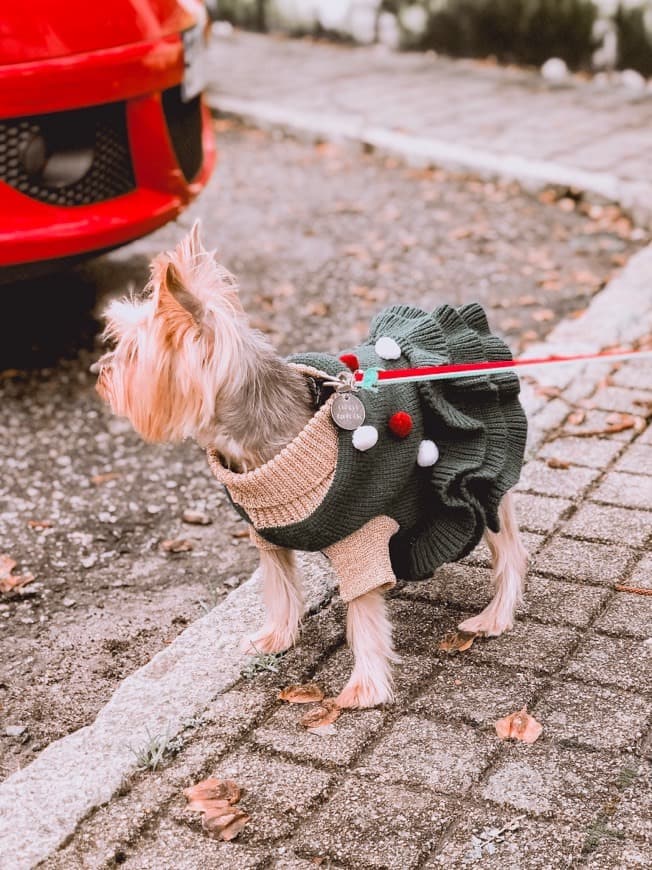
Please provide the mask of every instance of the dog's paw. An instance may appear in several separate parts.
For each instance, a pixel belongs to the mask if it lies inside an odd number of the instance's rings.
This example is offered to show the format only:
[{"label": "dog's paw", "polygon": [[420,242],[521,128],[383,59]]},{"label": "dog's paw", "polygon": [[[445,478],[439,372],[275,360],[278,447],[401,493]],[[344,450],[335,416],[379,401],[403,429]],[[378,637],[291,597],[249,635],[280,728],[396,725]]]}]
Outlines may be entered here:
[{"label": "dog's paw", "polygon": [[286,630],[272,630],[264,629],[255,635],[250,637],[244,637],[241,643],[242,650],[251,654],[251,655],[281,653],[293,646],[295,639],[294,634]]},{"label": "dog's paw", "polygon": [[356,680],[348,683],[336,699],[336,703],[343,708],[368,708],[383,704],[393,702],[394,696],[391,686],[386,685],[378,687],[365,682]]},{"label": "dog's paw", "polygon": [[513,621],[493,611],[484,611],[476,616],[468,619],[458,625],[458,629],[463,632],[481,634],[488,637],[496,637],[509,630],[513,627]]}]

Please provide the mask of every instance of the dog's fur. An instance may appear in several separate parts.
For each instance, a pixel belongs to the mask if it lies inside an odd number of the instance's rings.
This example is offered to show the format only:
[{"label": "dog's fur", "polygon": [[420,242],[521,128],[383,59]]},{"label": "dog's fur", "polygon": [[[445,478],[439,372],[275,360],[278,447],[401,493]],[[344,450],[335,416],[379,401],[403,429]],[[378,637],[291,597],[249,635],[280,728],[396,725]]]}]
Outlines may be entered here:
[{"label": "dog's fur", "polygon": [[[176,442],[191,437],[204,447],[214,448],[233,471],[248,471],[270,460],[304,428],[314,411],[305,378],[282,360],[262,334],[251,328],[240,303],[236,281],[201,245],[198,224],[173,252],[160,255],[152,264],[151,279],[143,297],[113,302],[107,310],[105,338],[116,346],[99,360],[97,390],[116,414],[126,417],[147,442]],[[374,589],[348,604],[347,638],[355,659],[354,671],[337,701],[344,707],[367,707],[392,700],[391,661],[397,661],[383,594]],[[510,493],[500,503],[500,533],[485,533],[493,560],[494,598],[481,614],[462,623],[460,629],[495,636],[512,627],[514,611],[520,599],[527,558],[518,530]],[[303,612],[301,585],[292,551],[264,549],[260,555],[267,624],[247,644],[265,652],[279,652],[294,644]]]}]

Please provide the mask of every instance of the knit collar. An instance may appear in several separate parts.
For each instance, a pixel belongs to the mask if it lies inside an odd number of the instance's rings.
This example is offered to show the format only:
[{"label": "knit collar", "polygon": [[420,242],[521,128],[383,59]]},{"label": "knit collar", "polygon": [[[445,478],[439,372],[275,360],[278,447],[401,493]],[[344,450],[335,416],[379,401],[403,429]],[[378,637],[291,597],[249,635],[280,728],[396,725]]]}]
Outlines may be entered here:
[{"label": "knit collar", "polygon": [[[331,395],[294,439],[269,461],[250,471],[239,473],[224,467],[216,450],[208,448],[207,453],[209,465],[214,475],[227,489],[233,501],[243,508],[257,528],[276,527],[300,521],[310,514],[323,499],[331,485],[337,463],[338,445],[338,431],[331,417],[331,406],[335,396]],[[330,379],[329,375],[311,367],[293,363],[305,376],[321,379]]]}]

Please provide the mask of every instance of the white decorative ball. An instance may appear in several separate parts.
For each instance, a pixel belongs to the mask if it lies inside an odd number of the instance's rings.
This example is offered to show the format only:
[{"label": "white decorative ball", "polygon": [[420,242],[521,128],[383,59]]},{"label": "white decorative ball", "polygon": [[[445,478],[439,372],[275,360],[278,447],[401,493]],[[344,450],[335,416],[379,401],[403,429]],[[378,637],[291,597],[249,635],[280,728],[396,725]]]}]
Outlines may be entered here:
[{"label": "white decorative ball", "polygon": [[419,446],[417,458],[417,464],[422,467],[428,467],[434,465],[437,461],[439,457],[439,451],[437,445],[431,440],[422,440]]},{"label": "white decorative ball", "polygon": [[390,360],[398,359],[401,355],[401,349],[395,340],[387,336],[381,336],[376,342],[374,348],[376,353],[381,359]]},{"label": "white decorative ball", "polygon": [[360,451],[365,451],[375,446],[378,440],[378,432],[376,428],[370,425],[362,425],[353,431],[352,440],[353,446]]}]

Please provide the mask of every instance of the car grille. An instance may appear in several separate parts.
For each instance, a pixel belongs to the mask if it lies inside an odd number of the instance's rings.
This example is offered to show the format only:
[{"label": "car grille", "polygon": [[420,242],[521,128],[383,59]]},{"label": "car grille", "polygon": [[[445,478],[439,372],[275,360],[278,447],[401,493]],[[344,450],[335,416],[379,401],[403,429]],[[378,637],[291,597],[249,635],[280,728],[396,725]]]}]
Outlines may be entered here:
[{"label": "car grille", "polygon": [[[115,103],[103,106],[37,116],[0,120],[0,179],[15,189],[41,202],[63,206],[78,206],[101,202],[129,192],[136,187],[129,148],[124,103]],[[48,176],[48,163],[57,159],[68,161],[65,165],[81,167],[81,170],[61,173],[53,178]],[[29,160],[29,148],[39,153],[40,158]]]},{"label": "car grille", "polygon": [[201,101],[199,97],[184,103],[181,97],[181,88],[177,86],[163,92],[162,97],[163,108],[175,155],[186,180],[190,182],[197,174],[203,161],[202,132]]}]

